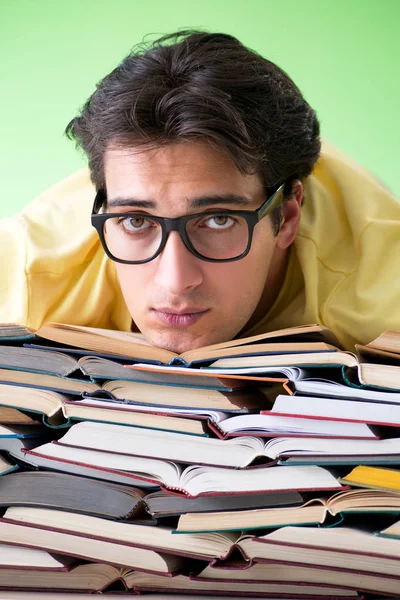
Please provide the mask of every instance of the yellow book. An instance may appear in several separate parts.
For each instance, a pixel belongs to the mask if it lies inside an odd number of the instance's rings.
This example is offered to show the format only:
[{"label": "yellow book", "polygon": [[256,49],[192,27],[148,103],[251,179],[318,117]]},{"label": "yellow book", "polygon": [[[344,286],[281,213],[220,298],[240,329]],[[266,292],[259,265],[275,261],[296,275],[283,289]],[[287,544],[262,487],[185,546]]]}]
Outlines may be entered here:
[{"label": "yellow book", "polygon": [[354,468],[349,474],[344,477],[339,479],[341,483],[353,486],[396,491],[400,491],[400,470],[393,469],[382,467],[365,466],[361,465]]}]

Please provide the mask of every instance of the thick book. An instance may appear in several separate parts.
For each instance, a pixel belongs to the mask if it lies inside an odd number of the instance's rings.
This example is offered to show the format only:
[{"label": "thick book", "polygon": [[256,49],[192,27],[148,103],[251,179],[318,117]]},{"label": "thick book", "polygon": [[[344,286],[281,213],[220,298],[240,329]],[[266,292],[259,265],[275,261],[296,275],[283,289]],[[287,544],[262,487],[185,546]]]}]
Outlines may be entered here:
[{"label": "thick book", "polygon": [[340,600],[344,598],[361,598],[356,592],[337,585],[322,585],[318,583],[284,582],[279,581],[269,582],[244,582],[227,579],[222,579],[215,581],[204,578],[179,575],[171,577],[116,567],[102,563],[88,563],[77,565],[63,572],[58,572],[47,570],[29,571],[22,569],[15,569],[14,573],[9,570],[2,570],[0,565],[0,589],[17,590],[60,591],[101,593],[114,591],[119,583],[119,594],[123,588],[130,594],[147,593],[151,591],[171,594],[175,592],[180,594],[185,593],[213,594],[235,596],[247,596],[251,593],[253,597],[274,598],[278,596],[289,597],[294,600],[307,599]]},{"label": "thick book", "polygon": [[[335,351],[339,344],[334,334],[322,325],[311,325],[289,328],[225,342],[187,351],[179,355],[168,350],[152,346],[141,334],[55,323],[47,323],[36,331],[37,338],[79,349],[89,350],[97,354],[131,357],[139,362],[152,362],[162,364],[177,362],[188,365],[195,363],[214,360],[219,356],[225,356],[239,353],[252,354],[263,352],[269,352],[268,343],[282,343],[282,352],[292,351],[284,344],[291,344],[304,343],[304,352],[317,352],[323,349]],[[264,345],[268,347],[252,350],[253,344]],[[277,352],[278,348],[274,346],[273,353]],[[241,347],[241,352],[235,349]]]},{"label": "thick book", "polygon": [[[202,513],[185,513],[180,516],[176,532],[181,533],[203,533],[211,531],[248,530],[254,530],[292,525],[302,525],[321,524],[331,517],[341,517],[333,521],[339,524],[345,515],[354,514],[373,514],[390,513],[397,514],[400,510],[400,495],[393,492],[370,490],[347,490],[328,497],[314,498],[299,506],[272,507],[234,511],[208,512],[206,515]],[[342,478],[343,483],[351,483]]]},{"label": "thick book", "polygon": [[367,400],[352,398],[353,399],[314,396],[308,396],[279,394],[276,398],[273,406],[271,410],[272,414],[284,416],[308,417],[311,418],[335,420],[342,422],[347,421],[380,425],[393,426],[400,427],[400,404],[393,402],[375,402],[371,399]]},{"label": "thick book", "polygon": [[119,454],[83,448],[77,448],[55,443],[49,443],[25,452],[25,461],[33,466],[50,469],[134,485],[141,481],[141,485],[158,485],[164,489],[190,497],[239,493],[291,491],[313,491],[343,489],[336,479],[329,471],[317,466],[271,466],[246,469],[191,465],[185,468],[177,463],[165,460]]},{"label": "thick book", "polygon": [[132,486],[124,486],[103,481],[61,473],[42,471],[20,471],[0,478],[0,507],[19,506],[35,506],[44,508],[64,510],[111,519],[133,519],[144,515],[145,509],[144,498],[147,492]]}]

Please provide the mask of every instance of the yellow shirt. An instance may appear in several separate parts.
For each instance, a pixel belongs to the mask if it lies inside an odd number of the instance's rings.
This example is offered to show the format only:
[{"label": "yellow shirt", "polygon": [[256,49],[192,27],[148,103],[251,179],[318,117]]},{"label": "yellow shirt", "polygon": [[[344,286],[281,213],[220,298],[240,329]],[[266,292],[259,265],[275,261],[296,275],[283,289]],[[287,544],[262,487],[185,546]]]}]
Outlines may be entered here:
[{"label": "yellow shirt", "polygon": [[[250,335],[284,327],[310,323],[322,323],[334,331],[345,348],[352,349],[355,342],[366,343],[388,328],[400,330],[400,203],[372,176],[325,143],[321,157],[313,173],[305,183],[305,198],[299,230],[291,251],[286,277],[275,303],[258,324],[243,333]],[[37,328],[46,320],[130,331],[131,318],[124,301],[113,264],[105,255],[95,231],[90,224],[90,214],[95,192],[84,169],[44,193],[15,217],[0,220],[0,322],[17,322]]]}]

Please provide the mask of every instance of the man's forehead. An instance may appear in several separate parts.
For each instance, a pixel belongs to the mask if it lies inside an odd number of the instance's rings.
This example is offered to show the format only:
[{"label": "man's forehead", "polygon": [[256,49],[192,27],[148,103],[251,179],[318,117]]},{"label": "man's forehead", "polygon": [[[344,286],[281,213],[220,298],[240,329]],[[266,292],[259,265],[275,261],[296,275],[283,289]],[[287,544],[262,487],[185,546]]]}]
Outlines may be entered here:
[{"label": "man's forehead", "polygon": [[173,201],[174,206],[178,201],[181,209],[203,208],[213,204],[231,204],[239,209],[248,208],[250,203],[259,202],[264,192],[261,179],[258,175],[246,175],[239,171],[230,157],[206,143],[197,142],[192,144],[183,143],[171,144],[166,147],[145,149],[127,148],[112,148],[107,151],[105,157],[105,176],[109,206],[140,206],[145,209],[156,209]]}]

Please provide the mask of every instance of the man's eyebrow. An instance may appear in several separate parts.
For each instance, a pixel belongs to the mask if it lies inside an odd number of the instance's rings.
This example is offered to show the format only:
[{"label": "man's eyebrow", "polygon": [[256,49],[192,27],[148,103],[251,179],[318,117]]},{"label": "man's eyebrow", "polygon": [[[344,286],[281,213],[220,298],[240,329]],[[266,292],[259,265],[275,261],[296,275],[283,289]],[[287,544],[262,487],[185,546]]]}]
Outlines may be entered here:
[{"label": "man's eyebrow", "polygon": [[241,207],[248,206],[252,201],[252,199],[245,196],[238,195],[234,194],[214,194],[200,197],[196,197],[189,200],[189,206],[192,208],[202,208],[214,205],[232,205]]},{"label": "man's eyebrow", "polygon": [[[210,206],[221,205],[232,205],[240,207],[246,207],[253,201],[249,197],[233,194],[215,194],[213,195],[201,196],[188,199],[188,208],[195,209],[206,208]],[[124,207],[128,208],[151,209],[157,209],[157,202],[151,200],[147,200],[130,197],[131,198],[114,198],[107,201],[107,209]]]},{"label": "man's eyebrow", "polygon": [[117,197],[112,199],[107,199],[107,207],[108,209],[112,208],[121,207],[131,208],[152,209],[156,208],[156,202],[150,200],[146,200],[130,197],[132,198],[121,198]]}]

